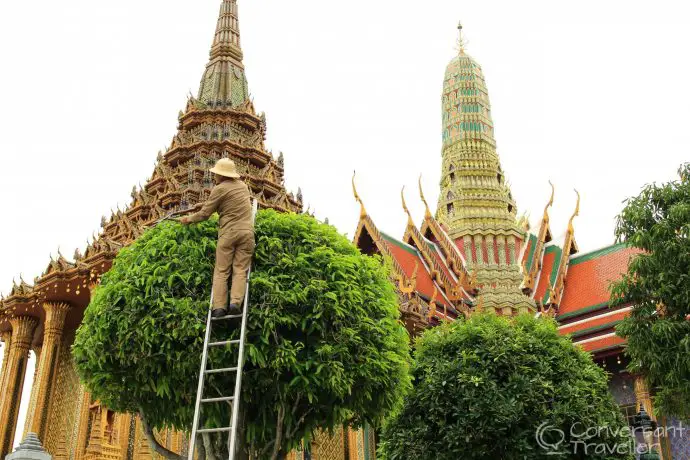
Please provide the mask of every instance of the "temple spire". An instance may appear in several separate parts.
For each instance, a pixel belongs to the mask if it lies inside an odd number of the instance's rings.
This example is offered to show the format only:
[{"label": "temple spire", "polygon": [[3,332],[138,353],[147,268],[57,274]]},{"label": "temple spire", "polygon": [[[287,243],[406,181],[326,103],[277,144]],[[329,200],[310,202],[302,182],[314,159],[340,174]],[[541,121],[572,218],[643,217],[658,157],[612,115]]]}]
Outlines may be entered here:
[{"label": "temple spire", "polygon": [[466,40],[464,39],[462,22],[458,22],[458,39],[457,46],[459,55],[460,54],[464,54],[465,50]]},{"label": "temple spire", "polygon": [[236,107],[245,103],[249,96],[246,78],[242,61],[243,57],[240,42],[237,0],[223,0],[221,5],[216,29],[210,53],[210,59],[201,81],[198,99],[203,103],[213,106],[227,106]]},{"label": "temple spire", "polygon": [[442,120],[443,138],[441,187],[436,218],[459,247],[470,271],[476,271],[481,301],[485,309],[511,315],[535,310],[534,301],[523,294],[520,286],[524,279],[519,258],[525,233],[517,221],[517,207],[502,169],[497,151],[488,90],[481,67],[464,49],[466,44],[463,33],[463,25],[458,24],[458,53],[447,66],[442,92]]},{"label": "temple spire", "polygon": [[221,57],[227,57],[234,58],[237,62],[237,64],[242,65],[242,61],[243,55],[241,50],[237,3],[237,0],[223,0],[220,10],[217,26],[211,51],[211,60]]}]

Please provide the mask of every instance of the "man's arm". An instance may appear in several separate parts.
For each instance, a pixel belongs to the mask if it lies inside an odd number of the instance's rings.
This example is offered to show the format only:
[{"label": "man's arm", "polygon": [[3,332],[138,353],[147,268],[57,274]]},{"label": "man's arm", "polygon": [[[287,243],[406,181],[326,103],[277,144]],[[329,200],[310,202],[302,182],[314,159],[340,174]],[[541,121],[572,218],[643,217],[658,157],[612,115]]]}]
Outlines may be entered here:
[{"label": "man's arm", "polygon": [[209,197],[206,201],[201,209],[196,213],[190,216],[184,217],[180,220],[181,223],[186,224],[200,222],[208,219],[213,213],[217,212],[222,196],[222,192],[216,185],[213,189]]}]

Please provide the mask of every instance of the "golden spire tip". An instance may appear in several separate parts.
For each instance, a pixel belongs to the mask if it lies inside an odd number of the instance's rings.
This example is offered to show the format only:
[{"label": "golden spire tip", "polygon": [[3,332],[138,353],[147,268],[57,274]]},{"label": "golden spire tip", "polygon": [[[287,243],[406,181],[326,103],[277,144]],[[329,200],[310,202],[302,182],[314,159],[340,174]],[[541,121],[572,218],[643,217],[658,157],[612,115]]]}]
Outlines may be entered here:
[{"label": "golden spire tip", "polygon": [[360,204],[361,208],[360,213],[360,218],[364,218],[367,214],[363,201],[359,195],[357,190],[355,181],[356,175],[356,171],[357,170],[353,171],[352,182],[352,187],[354,196],[356,201]]},{"label": "golden spire tip", "polygon": [[423,192],[422,181],[422,175],[420,174],[418,181],[420,197],[425,206],[425,217],[428,218],[432,216],[428,203],[425,198],[425,196]]},{"label": "golden spire tip", "polygon": [[458,40],[457,45],[459,54],[464,54],[464,50],[466,43],[466,42],[463,36],[463,26],[461,20],[458,24]]},{"label": "golden spire tip", "polygon": [[568,229],[571,233],[574,231],[573,224],[575,217],[579,216],[581,198],[579,193],[575,188],[575,192],[577,195],[577,201],[575,210],[569,221]]},{"label": "golden spire tip", "polygon": [[410,225],[414,225],[414,223],[410,212],[407,206],[404,194],[405,186],[403,186],[401,192],[401,197],[403,209],[406,214],[407,214],[408,218],[408,224]]}]

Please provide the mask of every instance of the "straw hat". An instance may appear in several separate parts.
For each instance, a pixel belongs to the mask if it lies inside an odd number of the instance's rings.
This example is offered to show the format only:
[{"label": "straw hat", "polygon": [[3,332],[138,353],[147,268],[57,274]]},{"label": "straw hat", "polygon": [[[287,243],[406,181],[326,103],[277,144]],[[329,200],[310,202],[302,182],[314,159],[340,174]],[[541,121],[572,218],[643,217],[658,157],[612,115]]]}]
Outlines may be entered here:
[{"label": "straw hat", "polygon": [[227,158],[223,158],[218,161],[214,167],[210,169],[210,172],[224,177],[233,178],[240,178],[240,175],[237,171],[235,163],[231,160]]}]

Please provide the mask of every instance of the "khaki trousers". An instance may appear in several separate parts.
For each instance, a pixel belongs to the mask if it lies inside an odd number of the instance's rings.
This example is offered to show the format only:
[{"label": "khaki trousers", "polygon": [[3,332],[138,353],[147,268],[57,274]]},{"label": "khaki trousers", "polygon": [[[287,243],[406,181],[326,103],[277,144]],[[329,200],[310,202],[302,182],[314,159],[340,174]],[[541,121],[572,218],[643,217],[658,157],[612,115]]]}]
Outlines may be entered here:
[{"label": "khaki trousers", "polygon": [[219,236],[213,282],[213,309],[226,308],[228,304],[228,283],[232,274],[230,298],[230,304],[241,305],[245,294],[247,275],[252,259],[255,246],[254,232],[245,230]]}]

